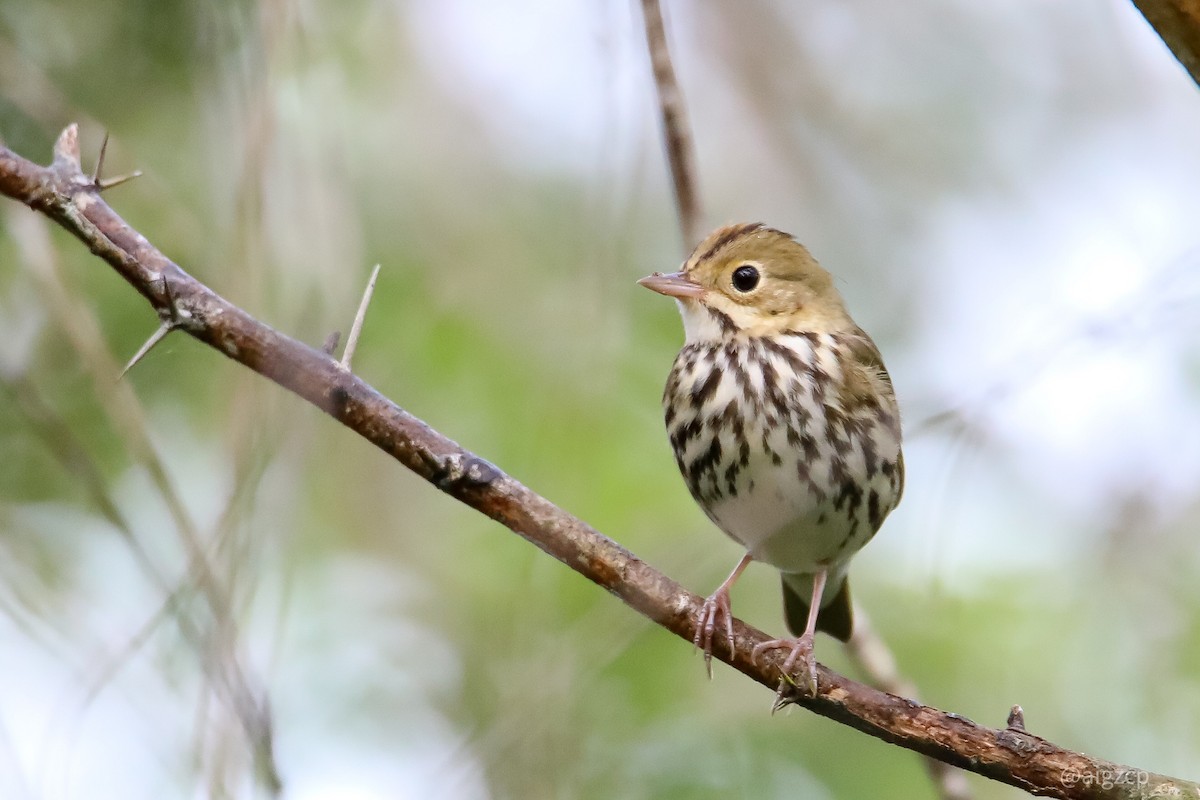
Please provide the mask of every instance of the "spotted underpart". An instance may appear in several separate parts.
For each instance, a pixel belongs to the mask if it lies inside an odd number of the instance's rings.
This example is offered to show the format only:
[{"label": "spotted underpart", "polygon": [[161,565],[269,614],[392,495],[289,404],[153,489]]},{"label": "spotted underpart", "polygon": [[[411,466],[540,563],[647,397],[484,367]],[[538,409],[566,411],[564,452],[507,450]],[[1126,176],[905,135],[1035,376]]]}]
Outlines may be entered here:
[{"label": "spotted underpart", "polygon": [[675,361],[664,394],[666,425],[677,463],[694,498],[721,529],[748,549],[753,557],[789,573],[809,573],[843,564],[871,538],[900,499],[903,481],[898,409],[885,370],[871,340],[857,329],[843,334],[791,331],[771,336],[733,335],[718,341],[703,341],[686,344]]}]

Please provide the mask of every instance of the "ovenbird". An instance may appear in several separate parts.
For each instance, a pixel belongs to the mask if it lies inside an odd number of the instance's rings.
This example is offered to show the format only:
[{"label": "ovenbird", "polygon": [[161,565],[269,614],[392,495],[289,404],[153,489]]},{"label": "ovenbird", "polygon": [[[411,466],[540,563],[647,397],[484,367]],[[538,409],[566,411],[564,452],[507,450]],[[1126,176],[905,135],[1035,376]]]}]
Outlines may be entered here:
[{"label": "ovenbird", "polygon": [[732,654],[734,643],[729,591],[751,560],[769,564],[781,571],[786,622],[796,638],[771,640],[754,648],[754,659],[771,649],[787,649],[782,671],[816,694],[814,635],[822,630],[845,642],[853,629],[847,574],[849,559],[872,538],[901,497],[904,478],[899,413],[891,382],[875,344],[850,318],[831,277],[791,235],[756,223],[722,227],[698,245],[679,272],[644,277],[639,284],[678,301],[686,338],[670,372],[663,397],[666,425],[676,461],[691,494],[713,523],[747,550],[730,575],[704,603],[696,621],[695,645],[703,649],[710,671],[714,633],[722,625]]}]

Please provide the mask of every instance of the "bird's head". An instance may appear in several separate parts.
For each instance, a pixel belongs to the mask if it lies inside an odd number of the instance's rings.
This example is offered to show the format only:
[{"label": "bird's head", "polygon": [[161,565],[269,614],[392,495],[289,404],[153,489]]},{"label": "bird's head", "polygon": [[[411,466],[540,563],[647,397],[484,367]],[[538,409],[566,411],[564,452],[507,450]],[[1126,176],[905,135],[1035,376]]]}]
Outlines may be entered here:
[{"label": "bird's head", "polygon": [[727,226],[716,230],[698,245],[679,272],[652,275],[638,281],[645,287],[679,301],[688,342],[721,339],[740,333],[749,336],[769,336],[787,331],[836,332],[854,328],[830,274],[817,263],[807,249],[786,233],[756,223]]}]

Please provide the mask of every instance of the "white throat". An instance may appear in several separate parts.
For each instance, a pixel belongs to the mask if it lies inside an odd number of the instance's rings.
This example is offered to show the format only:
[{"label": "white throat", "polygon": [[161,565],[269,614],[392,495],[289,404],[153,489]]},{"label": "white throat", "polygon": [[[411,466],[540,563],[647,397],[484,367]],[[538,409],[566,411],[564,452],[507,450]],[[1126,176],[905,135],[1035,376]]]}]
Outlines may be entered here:
[{"label": "white throat", "polygon": [[753,328],[754,322],[749,311],[735,306],[727,312],[714,312],[695,300],[677,298],[676,302],[682,318],[686,344],[720,341],[729,338],[730,332],[726,327],[730,322],[738,330],[747,330]]}]

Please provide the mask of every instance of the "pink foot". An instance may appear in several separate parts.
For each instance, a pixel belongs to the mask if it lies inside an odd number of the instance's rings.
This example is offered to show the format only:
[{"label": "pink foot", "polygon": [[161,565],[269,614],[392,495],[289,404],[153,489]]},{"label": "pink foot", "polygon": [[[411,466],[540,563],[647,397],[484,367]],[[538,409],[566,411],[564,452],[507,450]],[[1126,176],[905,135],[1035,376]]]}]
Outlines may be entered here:
[{"label": "pink foot", "polygon": [[811,697],[817,695],[817,678],[813,634],[807,633],[797,638],[769,640],[758,645],[752,650],[752,659],[757,663],[759,656],[770,650],[785,649],[790,651],[780,667],[783,678],[776,696],[776,709],[783,697],[785,682],[804,688]]},{"label": "pink foot", "polygon": [[694,646],[703,650],[708,676],[712,678],[712,647],[714,635],[721,618],[724,617],[724,627],[731,657],[735,649],[730,598],[728,590],[723,586],[705,600],[696,617],[696,632],[693,640]]}]

